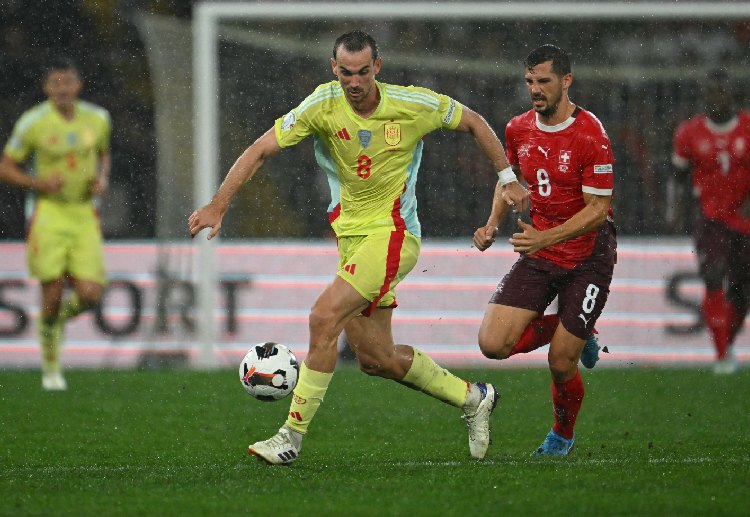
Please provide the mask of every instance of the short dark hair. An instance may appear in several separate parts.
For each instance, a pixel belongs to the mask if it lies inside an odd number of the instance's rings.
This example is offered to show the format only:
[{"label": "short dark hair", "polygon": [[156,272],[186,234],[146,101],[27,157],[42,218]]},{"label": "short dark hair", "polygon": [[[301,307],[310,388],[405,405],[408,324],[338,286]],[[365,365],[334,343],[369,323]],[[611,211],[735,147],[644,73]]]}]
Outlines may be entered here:
[{"label": "short dark hair", "polygon": [[53,71],[68,70],[73,72],[77,75],[80,75],[77,67],[73,60],[65,56],[56,56],[49,60],[44,68],[43,79],[46,80]]},{"label": "short dark hair", "polygon": [[341,35],[337,38],[334,44],[333,51],[333,58],[337,59],[337,50],[342,45],[347,52],[358,52],[363,50],[367,47],[371,48],[372,60],[375,61],[378,56],[378,47],[373,37],[361,30],[354,30]]},{"label": "short dark hair", "polygon": [[542,63],[552,61],[552,72],[559,76],[563,76],[571,73],[570,54],[560,47],[550,44],[545,44],[531,51],[524,62],[525,68],[530,69]]}]

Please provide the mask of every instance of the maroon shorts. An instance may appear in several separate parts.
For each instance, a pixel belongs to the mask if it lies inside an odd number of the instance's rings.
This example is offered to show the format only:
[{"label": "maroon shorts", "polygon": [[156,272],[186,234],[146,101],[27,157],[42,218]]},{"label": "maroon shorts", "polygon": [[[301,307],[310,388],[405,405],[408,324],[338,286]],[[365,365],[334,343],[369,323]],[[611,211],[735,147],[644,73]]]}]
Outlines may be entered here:
[{"label": "maroon shorts", "polygon": [[602,312],[608,297],[616,256],[616,238],[614,225],[606,221],[598,231],[593,251],[587,260],[573,269],[567,269],[547,261],[523,255],[517,260],[498,286],[490,301],[492,303],[526,309],[542,314],[555,298],[558,297],[558,314],[563,325],[570,333],[582,339],[587,339],[592,332],[595,324]]}]

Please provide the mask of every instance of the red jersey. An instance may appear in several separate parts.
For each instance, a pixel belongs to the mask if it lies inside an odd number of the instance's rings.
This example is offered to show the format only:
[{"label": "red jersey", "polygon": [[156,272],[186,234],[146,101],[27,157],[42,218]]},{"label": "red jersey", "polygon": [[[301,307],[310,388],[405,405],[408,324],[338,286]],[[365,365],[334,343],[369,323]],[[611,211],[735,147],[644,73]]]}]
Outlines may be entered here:
[{"label": "red jersey", "polygon": [[743,218],[740,212],[740,208],[750,195],[750,113],[741,110],[735,118],[724,124],[716,124],[702,114],[680,124],[674,136],[672,163],[680,169],[692,168],[692,184],[699,201],[701,209],[706,218],[723,223],[735,230],[745,234],[750,234],[750,219]]},{"label": "red jersey", "polygon": [[[613,168],[614,160],[610,141],[600,121],[590,112],[577,107],[566,121],[554,126],[547,126],[539,122],[536,112],[531,110],[512,119],[508,124],[505,131],[507,155],[512,165],[519,166],[530,190],[532,225],[539,230],[544,230],[561,225],[586,206],[583,197],[584,193],[606,196],[612,196],[614,183]],[[593,230],[585,234],[538,251],[533,256],[570,269],[585,261],[593,250],[597,231]]]}]

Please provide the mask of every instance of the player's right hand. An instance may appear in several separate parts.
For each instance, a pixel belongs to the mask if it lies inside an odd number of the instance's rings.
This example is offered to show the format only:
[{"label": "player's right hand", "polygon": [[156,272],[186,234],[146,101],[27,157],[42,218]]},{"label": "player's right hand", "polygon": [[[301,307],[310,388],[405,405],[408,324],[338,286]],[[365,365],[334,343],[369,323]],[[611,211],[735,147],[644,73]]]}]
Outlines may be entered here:
[{"label": "player's right hand", "polygon": [[200,231],[206,228],[212,228],[207,237],[209,241],[217,234],[221,227],[221,223],[223,218],[223,214],[209,204],[193,212],[188,219],[188,227],[191,237],[195,237]]},{"label": "player's right hand", "polygon": [[486,226],[479,228],[475,231],[473,241],[474,245],[479,251],[483,251],[490,247],[495,240],[498,230],[497,226],[491,225],[486,225]]}]

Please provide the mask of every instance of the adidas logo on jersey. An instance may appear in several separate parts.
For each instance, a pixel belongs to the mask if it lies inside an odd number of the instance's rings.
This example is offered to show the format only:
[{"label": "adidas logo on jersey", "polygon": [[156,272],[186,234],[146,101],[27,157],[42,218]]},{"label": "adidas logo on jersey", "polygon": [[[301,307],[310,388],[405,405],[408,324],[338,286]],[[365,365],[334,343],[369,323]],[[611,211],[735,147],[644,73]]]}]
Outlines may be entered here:
[{"label": "adidas logo on jersey", "polygon": [[350,273],[350,274],[354,275],[355,273],[356,264],[346,264],[344,268],[345,271]]},{"label": "adidas logo on jersey", "polygon": [[343,128],[337,132],[336,135],[338,138],[349,141],[351,138],[346,128]]}]

